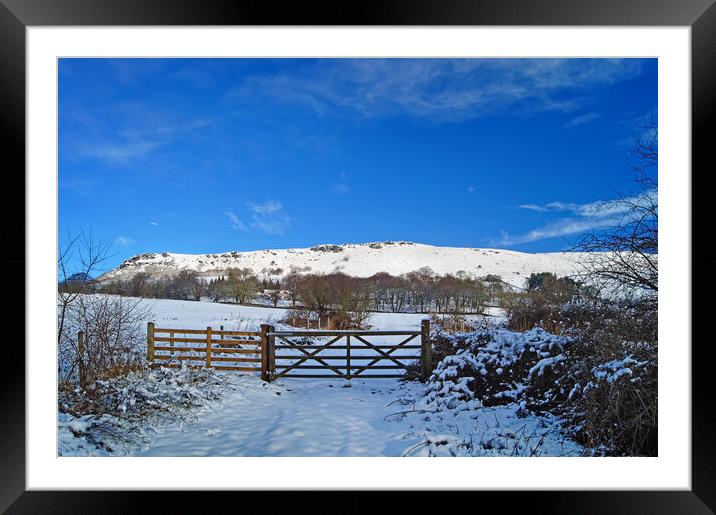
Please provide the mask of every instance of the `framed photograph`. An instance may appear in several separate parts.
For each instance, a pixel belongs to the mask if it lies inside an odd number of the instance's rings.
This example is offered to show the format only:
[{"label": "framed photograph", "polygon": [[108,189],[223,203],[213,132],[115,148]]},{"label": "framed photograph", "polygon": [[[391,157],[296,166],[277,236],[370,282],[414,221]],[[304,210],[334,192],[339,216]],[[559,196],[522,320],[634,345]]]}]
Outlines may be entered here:
[{"label": "framed photograph", "polygon": [[367,4],[313,13],[313,9],[272,12],[234,3],[154,2],[97,3],[0,0],[4,150],[25,174],[9,174],[26,193],[25,226],[6,218],[26,250],[7,250],[6,268],[25,270],[25,348],[8,339],[2,406],[0,508],[9,512],[124,512],[142,509],[150,490],[184,511],[221,491],[290,490],[350,490],[343,502],[359,503],[368,490],[458,490],[511,499],[543,512],[711,513],[716,505],[708,353],[692,329],[707,304],[692,301],[692,277],[706,277],[708,261],[692,257],[705,203],[692,196],[693,167],[704,167],[713,107],[716,10],[709,1],[653,4],[637,0],[613,7],[567,1],[538,7],[529,1],[487,6],[454,2],[390,7]]}]

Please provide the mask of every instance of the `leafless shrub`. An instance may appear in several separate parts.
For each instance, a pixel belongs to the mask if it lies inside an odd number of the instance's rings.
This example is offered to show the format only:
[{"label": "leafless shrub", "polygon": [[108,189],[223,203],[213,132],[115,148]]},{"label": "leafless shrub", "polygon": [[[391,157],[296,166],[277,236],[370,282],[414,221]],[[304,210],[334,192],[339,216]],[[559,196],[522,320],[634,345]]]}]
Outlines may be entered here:
[{"label": "leafless shrub", "polygon": [[430,318],[432,325],[447,333],[470,332],[475,329],[475,325],[469,320],[467,316],[461,313],[439,314],[433,313]]},{"label": "leafless shrub", "polygon": [[[151,317],[150,309],[141,300],[105,295],[90,294],[78,296],[67,311],[66,329],[59,344],[59,373],[61,382],[70,382],[79,381],[83,385],[97,380],[124,374],[129,371],[141,368],[143,362],[145,338],[144,325]],[[78,342],[78,332],[83,332],[84,344],[81,354]]]}]

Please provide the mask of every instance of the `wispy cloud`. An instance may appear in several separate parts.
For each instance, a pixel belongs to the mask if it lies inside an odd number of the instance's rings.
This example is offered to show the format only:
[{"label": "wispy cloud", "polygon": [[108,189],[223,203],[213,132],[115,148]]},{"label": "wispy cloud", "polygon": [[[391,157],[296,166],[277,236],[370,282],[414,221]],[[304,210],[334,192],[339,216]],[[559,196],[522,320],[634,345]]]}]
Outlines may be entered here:
[{"label": "wispy cloud", "polygon": [[142,102],[126,102],[93,114],[84,113],[80,116],[70,113],[61,115],[71,122],[73,128],[72,139],[67,139],[66,143],[71,154],[79,158],[97,159],[111,165],[122,165],[147,156],[172,143],[188,140],[198,137],[202,131],[214,123],[212,119],[203,117],[189,118],[161,112]]},{"label": "wispy cloud", "polygon": [[135,243],[135,242],[131,237],[125,236],[117,236],[114,241],[117,244],[124,247],[132,245],[136,244]]},{"label": "wispy cloud", "polygon": [[251,214],[251,227],[267,234],[276,235],[281,235],[290,227],[291,219],[283,210],[281,202],[270,200],[260,203],[255,203],[251,202],[247,204],[249,210]]},{"label": "wispy cloud", "polygon": [[526,233],[518,235],[511,235],[502,230],[499,240],[493,240],[492,244],[507,246],[527,243],[550,238],[573,235],[591,230],[609,227],[621,223],[634,205],[655,200],[657,195],[657,190],[649,190],[642,195],[626,198],[620,200],[600,201],[585,203],[551,202],[543,205],[533,204],[522,204],[519,208],[543,213],[558,212],[569,212],[572,216],[552,221]]},{"label": "wispy cloud", "polygon": [[476,188],[474,186],[470,185],[467,188],[467,192],[470,196],[471,195],[476,191]]},{"label": "wispy cloud", "polygon": [[492,243],[504,246],[508,246],[532,242],[545,239],[564,236],[572,235],[588,231],[593,229],[609,227],[614,225],[620,221],[622,217],[597,217],[599,218],[579,219],[571,218],[561,219],[550,223],[521,235],[513,236],[504,231],[501,232],[501,238]]},{"label": "wispy cloud", "polygon": [[134,158],[141,157],[151,152],[161,144],[155,141],[153,142],[145,141],[143,142],[104,143],[82,146],[77,154],[83,157],[96,158],[113,162],[118,164],[125,163]]},{"label": "wispy cloud", "polygon": [[399,114],[429,118],[439,121],[459,121],[511,110],[521,115],[547,110],[571,112],[586,104],[593,87],[616,83],[636,77],[641,73],[641,61],[636,59],[349,59],[317,62],[315,70],[254,75],[235,88],[231,96],[235,102],[255,102],[258,97],[265,101],[301,105],[321,115],[345,111],[365,117],[378,117]]},{"label": "wispy cloud", "polygon": [[571,128],[588,123],[597,119],[601,118],[601,115],[598,113],[593,112],[578,116],[577,116],[565,123],[565,128]]},{"label": "wispy cloud", "polygon": [[543,205],[529,204],[524,204],[519,206],[520,209],[524,209],[541,212],[569,212],[584,217],[607,217],[627,212],[632,205],[647,200],[655,200],[657,195],[657,190],[650,190],[641,195],[618,200],[602,201],[597,201],[589,203],[570,203],[557,201],[548,203]]},{"label": "wispy cloud", "polygon": [[341,195],[347,194],[350,190],[347,180],[347,176],[345,172],[341,172],[340,180],[333,186],[333,191]]},{"label": "wispy cloud", "polygon": [[156,227],[160,224],[159,223],[155,221],[151,221],[150,220],[149,225]]},{"label": "wispy cloud", "polygon": [[229,220],[233,229],[239,231],[247,231],[248,229],[246,225],[241,221],[231,208],[227,208],[224,213]]}]

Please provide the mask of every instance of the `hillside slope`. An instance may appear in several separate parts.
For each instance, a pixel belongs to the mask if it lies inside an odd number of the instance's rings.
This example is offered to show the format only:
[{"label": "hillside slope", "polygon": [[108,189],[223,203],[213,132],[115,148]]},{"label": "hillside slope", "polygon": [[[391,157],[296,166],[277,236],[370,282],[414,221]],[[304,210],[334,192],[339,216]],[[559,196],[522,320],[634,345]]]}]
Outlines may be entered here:
[{"label": "hillside slope", "polygon": [[496,249],[442,247],[408,242],[382,242],[376,243],[333,245],[321,245],[309,248],[252,251],[248,252],[230,252],[219,254],[199,254],[153,253],[134,256],[98,279],[103,282],[129,279],[138,272],[145,272],[156,277],[175,275],[183,270],[194,270],[207,279],[225,274],[228,267],[250,268],[256,275],[277,278],[283,277],[292,272],[305,273],[326,273],[339,272],[358,277],[367,277],[379,272],[386,272],[396,276],[429,266],[436,274],[455,274],[460,271],[477,276],[494,274],[515,285],[522,286],[526,278],[533,272],[552,272],[560,276],[574,273],[582,256],[578,253],[551,253],[535,254]]}]

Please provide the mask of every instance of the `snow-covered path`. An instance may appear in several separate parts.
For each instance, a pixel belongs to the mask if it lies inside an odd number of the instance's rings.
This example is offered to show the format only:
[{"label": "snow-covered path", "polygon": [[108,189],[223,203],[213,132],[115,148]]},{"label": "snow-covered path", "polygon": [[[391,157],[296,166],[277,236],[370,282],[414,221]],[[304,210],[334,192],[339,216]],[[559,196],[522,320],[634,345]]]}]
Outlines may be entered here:
[{"label": "snow-covered path", "polygon": [[235,388],[218,407],[204,412],[195,423],[184,427],[172,427],[157,435],[150,446],[138,452],[139,456],[401,456],[406,449],[420,440],[416,437],[406,438],[406,424],[395,421],[395,414],[407,409],[423,390],[423,385],[416,383],[404,383],[394,380],[352,380],[350,386],[343,380],[286,379],[270,384],[262,383],[258,377],[233,375],[230,379]]}]

